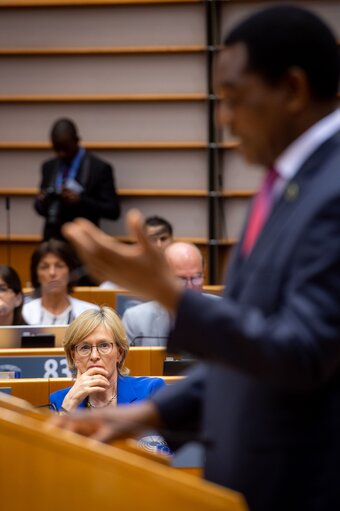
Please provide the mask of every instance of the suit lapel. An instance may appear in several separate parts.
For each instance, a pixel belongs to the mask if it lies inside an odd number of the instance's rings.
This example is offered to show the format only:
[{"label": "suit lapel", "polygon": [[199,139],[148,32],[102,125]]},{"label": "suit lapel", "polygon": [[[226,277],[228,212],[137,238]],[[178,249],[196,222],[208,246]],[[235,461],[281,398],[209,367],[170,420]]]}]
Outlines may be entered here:
[{"label": "suit lapel", "polygon": [[238,276],[244,263],[244,259],[241,254],[241,249],[245,233],[253,203],[254,198],[250,203],[242,229],[239,241],[234,247],[231,256],[231,258],[226,276],[225,290],[224,295],[232,296],[234,291],[237,286]]},{"label": "suit lapel", "polygon": [[76,179],[84,188],[88,183],[90,175],[90,159],[88,153],[86,152],[82,162],[81,163],[80,168],[76,177]]},{"label": "suit lapel", "polygon": [[338,143],[337,139],[340,138],[340,132],[333,137],[321,145],[305,162],[292,180],[288,182],[280,198],[274,206],[269,217],[260,234],[256,242],[252,251],[248,257],[244,258],[240,255],[240,250],[246,226],[249,219],[249,212],[243,230],[241,238],[236,248],[235,259],[231,268],[233,275],[231,275],[231,281],[227,288],[228,295],[232,296],[240,289],[246,273],[249,267],[251,267],[254,260],[258,261],[265,257],[270,247],[280,236],[282,230],[288,222],[292,222],[298,208],[309,190],[309,185],[313,183],[315,174],[319,175],[322,166],[334,143]]},{"label": "suit lapel", "polygon": [[50,172],[49,173],[49,187],[55,188],[57,184],[57,177],[60,167],[60,160],[56,158],[55,162],[52,167]]}]

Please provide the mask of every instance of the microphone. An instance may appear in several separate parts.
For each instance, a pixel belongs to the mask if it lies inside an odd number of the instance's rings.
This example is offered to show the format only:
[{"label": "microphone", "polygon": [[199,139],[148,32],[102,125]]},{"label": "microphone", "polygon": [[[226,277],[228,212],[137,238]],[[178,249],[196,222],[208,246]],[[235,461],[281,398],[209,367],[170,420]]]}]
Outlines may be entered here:
[{"label": "microphone", "polygon": [[135,336],[132,340],[130,344],[131,347],[150,346],[155,346],[166,347],[168,336],[147,336],[142,335],[138,336]]},{"label": "microphone", "polygon": [[11,234],[11,227],[10,208],[11,204],[10,203],[10,196],[7,195],[5,198],[6,219],[6,235],[7,255],[7,265],[11,267],[11,238],[10,240]]}]

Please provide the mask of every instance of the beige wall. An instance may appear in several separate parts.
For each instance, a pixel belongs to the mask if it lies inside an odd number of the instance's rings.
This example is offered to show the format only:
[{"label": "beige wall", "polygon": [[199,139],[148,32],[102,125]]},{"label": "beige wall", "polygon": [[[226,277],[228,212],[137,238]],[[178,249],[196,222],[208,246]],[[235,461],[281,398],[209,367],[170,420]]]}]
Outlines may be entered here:
[{"label": "beige wall", "polygon": [[[154,94],[159,93],[182,94],[207,92],[206,55],[199,47],[205,44],[205,8],[203,2],[191,4],[55,8],[0,9],[0,49],[59,48],[102,48],[141,47],[199,46],[188,53],[138,53],[123,55],[73,55],[0,56],[0,96],[37,95],[73,95]],[[204,100],[136,102],[7,103],[0,100],[0,143],[46,142],[51,124],[60,116],[69,116],[77,122],[83,139],[87,142],[190,141],[207,142],[207,105]],[[96,150],[98,155],[107,160],[114,166],[118,189],[150,189],[207,190],[208,170],[207,152],[203,149],[169,150],[125,150]],[[157,213],[166,217],[174,224],[176,236],[207,238],[207,200],[203,198],[157,198],[145,197],[123,197],[123,211],[136,206],[146,215]],[[53,154],[46,150],[17,150],[0,150],[0,188],[31,188],[37,186],[40,179],[40,164]],[[248,166],[234,150],[223,150],[221,160],[224,189],[231,191],[247,191],[255,189],[261,177],[261,169]],[[11,202],[11,225],[13,233],[19,235],[35,235],[41,233],[41,220],[32,209],[32,197],[14,197]],[[223,211],[225,215],[223,238],[235,238],[238,234],[249,199],[224,199]],[[271,3],[222,1],[220,24],[222,33],[234,23],[257,7]],[[317,10],[331,25],[340,37],[340,2],[295,2]],[[103,226],[109,233],[126,234],[123,219],[116,222],[104,221]],[[0,197],[0,236],[5,233],[5,199]],[[231,140],[226,132],[224,140]]]},{"label": "beige wall", "polygon": [[146,54],[142,55],[76,56],[30,57],[0,58],[1,73],[0,78],[0,94],[60,94],[120,94],[187,93],[206,92],[205,59],[204,55],[199,53],[192,54],[162,55]]},{"label": "beige wall", "polygon": [[205,44],[205,28],[204,7],[202,3],[189,5],[164,5],[104,6],[73,8],[62,8],[8,9],[1,11],[0,24],[0,47],[85,47],[118,46],[176,45]]}]

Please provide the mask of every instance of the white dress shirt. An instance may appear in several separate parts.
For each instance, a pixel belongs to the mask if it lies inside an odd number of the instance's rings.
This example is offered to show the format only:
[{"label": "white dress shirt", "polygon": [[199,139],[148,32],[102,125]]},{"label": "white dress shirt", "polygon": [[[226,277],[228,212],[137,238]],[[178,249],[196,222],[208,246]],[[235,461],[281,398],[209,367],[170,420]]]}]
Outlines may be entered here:
[{"label": "white dress shirt", "polygon": [[336,110],[319,121],[308,129],[290,144],[277,159],[274,164],[274,168],[280,177],[275,184],[274,192],[277,199],[283,191],[287,183],[293,179],[298,171],[311,154],[328,139],[332,137],[336,132],[340,130],[340,108]]}]

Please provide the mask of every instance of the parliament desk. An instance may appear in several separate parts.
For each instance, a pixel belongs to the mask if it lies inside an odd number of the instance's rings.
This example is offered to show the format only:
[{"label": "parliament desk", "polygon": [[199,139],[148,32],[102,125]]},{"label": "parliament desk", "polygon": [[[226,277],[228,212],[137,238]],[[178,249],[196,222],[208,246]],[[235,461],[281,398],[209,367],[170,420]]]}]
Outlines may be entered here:
[{"label": "parliament desk", "polygon": [[[17,367],[21,372],[21,377],[26,378],[71,378],[71,373],[68,367],[63,348],[16,348],[14,349],[0,349],[0,372],[3,365],[9,365]],[[160,347],[131,347],[126,360],[126,365],[130,370],[130,375],[135,376],[155,376],[163,374],[163,365],[166,352],[164,348]]]}]

